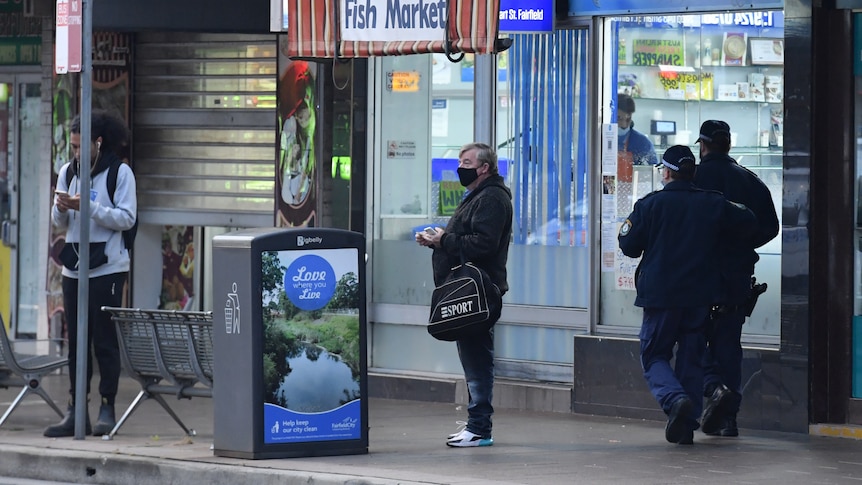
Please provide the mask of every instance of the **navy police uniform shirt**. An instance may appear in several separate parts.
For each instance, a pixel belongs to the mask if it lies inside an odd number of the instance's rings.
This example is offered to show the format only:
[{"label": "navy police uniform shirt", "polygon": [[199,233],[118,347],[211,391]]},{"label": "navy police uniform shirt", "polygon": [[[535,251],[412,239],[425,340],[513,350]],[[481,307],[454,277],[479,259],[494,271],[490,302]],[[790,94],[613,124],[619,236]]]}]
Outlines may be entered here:
[{"label": "navy police uniform shirt", "polygon": [[748,237],[755,228],[757,220],[753,213],[743,205],[728,201],[721,193],[699,189],[690,182],[674,180],[668,183],[662,190],[650,193],[636,202],[633,211],[621,227],[618,235],[619,247],[625,255],[634,258],[643,256],[636,274],[636,306],[654,308],[687,308],[714,304],[720,289],[719,246]]},{"label": "navy police uniform shirt", "polygon": [[779,221],[769,188],[754,173],[738,164],[733,158],[725,154],[711,153],[703,157],[694,178],[695,185],[703,189],[720,191],[730,200],[744,204],[754,213],[758,220],[756,230],[751,233],[749,237],[723,248],[722,265],[725,293],[719,301],[728,304],[740,304],[746,301],[750,292],[750,278],[754,271],[754,265],[760,259],[755,250],[773,239],[779,233]]}]

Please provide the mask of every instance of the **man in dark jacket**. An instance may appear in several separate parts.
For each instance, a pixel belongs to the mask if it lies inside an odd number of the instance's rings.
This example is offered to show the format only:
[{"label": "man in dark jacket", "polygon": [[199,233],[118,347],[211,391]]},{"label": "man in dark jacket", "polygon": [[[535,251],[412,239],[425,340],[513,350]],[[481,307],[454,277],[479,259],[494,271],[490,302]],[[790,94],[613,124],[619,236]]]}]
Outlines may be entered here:
[{"label": "man in dark jacket", "polygon": [[755,263],[760,259],[755,249],[775,238],[779,229],[778,219],[769,189],[753,172],[741,166],[728,155],[731,145],[729,125],[723,121],[707,120],[701,126],[698,141],[700,145],[700,163],[694,182],[699,188],[723,192],[727,199],[744,204],[756,215],[758,222],[756,230],[748,237],[725,248],[721,263],[722,291],[711,319],[704,365],[704,395],[707,399],[702,422],[702,429],[705,434],[720,436],[738,436],[736,418],[741,402],[741,369],[742,361],[741,334],[747,311],[745,303],[750,299]]},{"label": "man in dark jacket", "polygon": [[[473,143],[463,146],[459,155],[458,175],[461,183],[468,191],[444,230],[435,227],[433,235],[423,231],[416,234],[415,239],[419,244],[433,248],[432,264],[435,285],[443,283],[453,267],[464,261],[468,261],[485,270],[503,295],[508,290],[506,265],[512,232],[513,211],[510,192],[498,172],[497,157],[491,146],[481,143]],[[468,420],[465,428],[447,438],[447,446],[458,447],[489,446],[493,444],[491,417],[493,413],[492,396],[494,377],[494,346],[492,330],[456,342],[468,389]],[[492,314],[494,320],[500,317]]]},{"label": "man in dark jacket", "polygon": [[635,101],[631,96],[619,93],[617,103],[618,145],[618,151],[624,154],[621,158],[623,158],[633,165],[655,165],[658,163],[657,158],[653,144],[648,137],[639,131],[634,129],[634,123],[632,117],[636,109]]},{"label": "man in dark jacket", "polygon": [[[620,228],[618,239],[620,248],[626,256],[636,258],[642,256],[635,281],[637,292],[635,305],[643,308],[643,320],[639,336],[641,359],[644,375],[654,397],[668,416],[665,437],[670,443],[691,444],[702,406],[703,377],[702,364],[706,338],[704,330],[710,309],[720,288],[717,256],[722,245],[748,235],[757,222],[753,213],[742,205],[730,202],[719,192],[701,190],[692,184],[695,171],[695,159],[690,149],[680,144],[666,150],[661,163],[663,190],[652,192],[635,203],[634,210]],[[674,369],[670,366],[674,345],[678,345]]]}]

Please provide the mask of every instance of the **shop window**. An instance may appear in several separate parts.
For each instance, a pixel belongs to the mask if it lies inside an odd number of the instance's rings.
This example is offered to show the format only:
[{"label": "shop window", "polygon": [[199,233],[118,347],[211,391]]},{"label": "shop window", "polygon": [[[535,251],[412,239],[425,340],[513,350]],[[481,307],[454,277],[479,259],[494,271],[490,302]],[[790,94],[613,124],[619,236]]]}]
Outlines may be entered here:
[{"label": "shop window", "polygon": [[428,306],[433,288],[429,249],[419,246],[414,239],[415,232],[429,225],[445,226],[452,207],[459,201],[456,172],[459,147],[473,140],[473,85],[468,63],[451,63],[442,55],[420,55],[382,57],[376,62],[379,123],[379,140],[374,154],[376,178],[373,269],[374,273],[373,298],[376,303]]},{"label": "shop window", "polygon": [[[508,263],[510,290],[503,300],[508,304],[587,308],[589,276],[588,217],[585,99],[586,31],[562,31],[546,36],[518,35],[512,48],[497,56],[498,69],[497,134],[499,169],[513,193],[515,213],[514,232]],[[381,144],[377,158],[379,178],[375,232],[375,279],[374,302],[428,306],[432,286],[429,250],[416,245],[413,233],[427,226],[445,226],[464,193],[456,173],[460,146],[473,141],[474,85],[474,58],[468,54],[461,63],[450,63],[444,55],[429,55],[380,58]]]},{"label": "shop window", "polygon": [[499,69],[498,131],[499,157],[508,167],[507,180],[512,191],[515,217],[508,265],[510,286],[507,303],[578,308],[588,307],[590,218],[587,176],[586,68],[587,30],[565,30],[546,35],[514,35],[512,46]]},{"label": "shop window", "polygon": [[[641,309],[634,307],[634,272],[638,262],[622,255],[617,246],[616,235],[620,224],[631,211],[636,200],[661,187],[651,160],[660,159],[666,147],[678,144],[690,146],[696,155],[699,150],[696,142],[701,122],[710,119],[725,120],[731,127],[731,156],[757,174],[770,188],[776,208],[782,208],[783,92],[784,31],[782,11],[672,16],[616,17],[605,20],[602,99],[602,177],[606,189],[602,195],[601,300],[600,323],[609,326],[639,327],[641,320]],[[759,249],[760,259],[754,271],[758,281],[768,283],[769,290],[761,299],[743,330],[752,341],[766,335],[765,342],[778,335],[780,328],[781,233],[775,239]],[[620,131],[630,120],[634,129],[647,136],[651,147],[626,147],[626,138]]]}]

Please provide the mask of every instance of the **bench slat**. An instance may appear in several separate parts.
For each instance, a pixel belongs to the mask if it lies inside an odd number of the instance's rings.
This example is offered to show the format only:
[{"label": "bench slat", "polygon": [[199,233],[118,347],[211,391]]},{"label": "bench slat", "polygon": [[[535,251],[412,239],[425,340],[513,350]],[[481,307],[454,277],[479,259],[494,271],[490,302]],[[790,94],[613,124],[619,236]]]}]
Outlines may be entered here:
[{"label": "bench slat", "polygon": [[[163,407],[167,405],[157,394],[174,394],[178,397],[212,396],[213,371],[212,312],[201,312],[135,309],[131,308],[102,307],[103,311],[109,312],[117,328],[121,355],[128,374],[140,383],[143,397],[156,397]],[[109,436],[113,436],[136,404],[133,404]],[[170,409],[165,408],[181,426],[186,429]]]}]

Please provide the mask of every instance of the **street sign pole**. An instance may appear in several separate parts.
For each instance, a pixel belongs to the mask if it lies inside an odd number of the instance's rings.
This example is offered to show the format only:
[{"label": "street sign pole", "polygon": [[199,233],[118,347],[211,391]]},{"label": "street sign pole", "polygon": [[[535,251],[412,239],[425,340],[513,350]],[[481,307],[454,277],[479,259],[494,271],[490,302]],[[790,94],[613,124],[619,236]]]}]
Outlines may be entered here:
[{"label": "street sign pole", "polygon": [[84,5],[81,17],[82,62],[77,63],[81,68],[81,101],[80,126],[81,130],[80,163],[80,192],[82,196],[80,202],[80,236],[78,278],[77,360],[75,398],[75,439],[80,440],[86,437],[87,399],[87,358],[89,354],[88,335],[89,309],[89,279],[90,203],[91,169],[90,165],[91,155],[92,67],[92,0],[69,0],[72,5]]},{"label": "street sign pole", "polygon": [[82,37],[83,19],[82,0],[56,0],[55,46],[55,74],[66,74],[72,72],[81,72],[82,66]]}]

